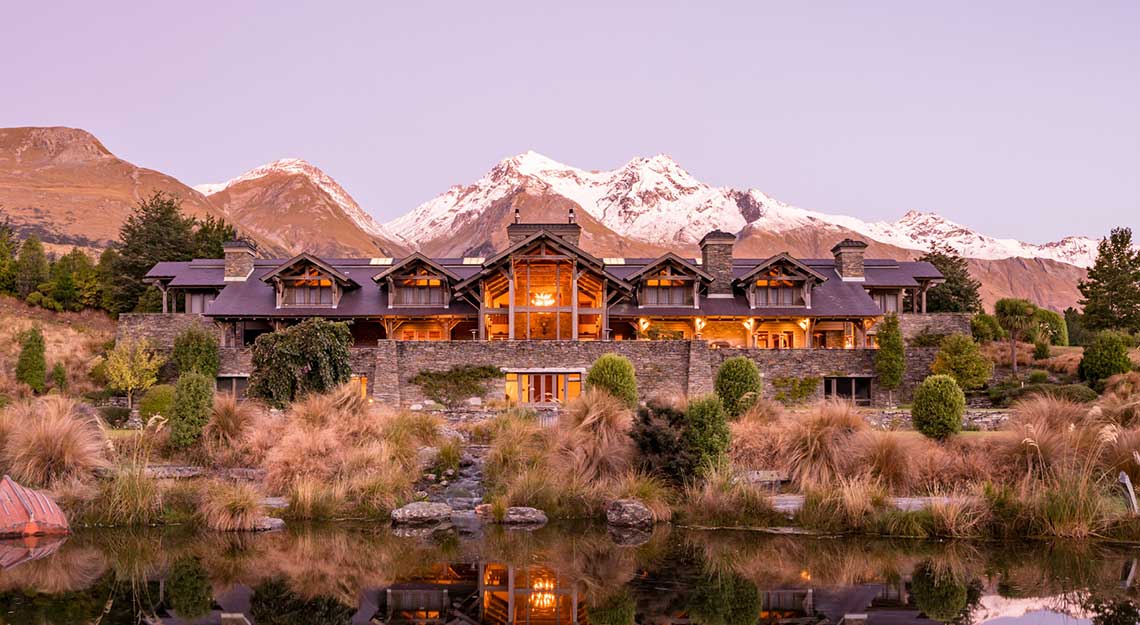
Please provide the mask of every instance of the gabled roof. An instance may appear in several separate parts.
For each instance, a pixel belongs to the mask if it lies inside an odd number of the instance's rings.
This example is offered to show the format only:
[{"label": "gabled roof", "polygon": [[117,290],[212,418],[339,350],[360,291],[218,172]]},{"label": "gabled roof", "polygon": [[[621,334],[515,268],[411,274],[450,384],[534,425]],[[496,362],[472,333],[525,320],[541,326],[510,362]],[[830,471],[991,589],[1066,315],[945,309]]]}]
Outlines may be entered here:
[{"label": "gabled roof", "polygon": [[455,285],[455,290],[459,291],[467,288],[488,274],[518,251],[532,245],[540,240],[544,240],[595,269],[599,273],[604,275],[616,285],[628,292],[633,290],[631,285],[624,280],[606,271],[603,261],[565,240],[545,230],[541,230],[509,247],[505,250],[488,259],[484,262],[480,271]]},{"label": "gabled roof", "polygon": [[419,252],[417,252],[405,257],[385,270],[372,277],[373,282],[378,282],[395,272],[407,266],[418,262],[428,266],[453,281],[458,281],[459,277],[453,272],[432,259]]},{"label": "gabled roof", "polygon": [[672,252],[667,252],[659,257],[650,261],[636,271],[625,276],[625,280],[631,283],[647,273],[667,263],[671,262],[681,266],[706,281],[711,281],[713,277],[688,260]]},{"label": "gabled roof", "polygon": [[328,274],[336,280],[343,286],[360,287],[359,283],[323,260],[306,252],[303,252],[275,267],[261,277],[261,280],[268,283],[285,271],[293,267],[302,262],[307,262],[316,266],[322,271]]},{"label": "gabled roof", "polygon": [[808,275],[815,278],[821,282],[827,281],[827,277],[801,261],[793,257],[787,252],[782,252],[763,261],[735,280],[734,283],[738,284],[748,282],[759,273],[764,270],[779,262],[787,262]]}]

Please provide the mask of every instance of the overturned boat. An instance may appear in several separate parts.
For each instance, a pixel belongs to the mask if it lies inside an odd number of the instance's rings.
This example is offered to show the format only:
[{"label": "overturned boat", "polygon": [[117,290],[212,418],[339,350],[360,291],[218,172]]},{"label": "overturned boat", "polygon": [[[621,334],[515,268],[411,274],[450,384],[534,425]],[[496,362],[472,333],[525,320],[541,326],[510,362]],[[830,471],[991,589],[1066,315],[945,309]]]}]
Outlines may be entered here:
[{"label": "overturned boat", "polygon": [[21,486],[5,474],[0,481],[0,537],[58,535],[70,534],[69,525],[65,516],[57,504],[43,493]]}]

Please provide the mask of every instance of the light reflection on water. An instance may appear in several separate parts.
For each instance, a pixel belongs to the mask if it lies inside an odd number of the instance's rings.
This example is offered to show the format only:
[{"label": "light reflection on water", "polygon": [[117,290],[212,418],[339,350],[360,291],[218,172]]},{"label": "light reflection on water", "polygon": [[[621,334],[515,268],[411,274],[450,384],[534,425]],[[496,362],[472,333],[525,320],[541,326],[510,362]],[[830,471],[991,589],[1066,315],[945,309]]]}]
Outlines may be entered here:
[{"label": "light reflection on water", "polygon": [[806,538],[735,532],[701,532],[662,527],[630,546],[594,526],[558,526],[530,532],[492,528],[479,535],[395,536],[385,528],[335,526],[253,535],[161,531],[87,530],[63,541],[9,542],[0,544],[0,623],[38,625],[147,623],[180,624],[286,625],[390,623],[412,625],[630,625],[635,622],[657,625],[860,625],[929,625],[938,621],[964,625],[985,623],[1063,625],[1094,622],[1100,625],[1136,624],[1140,551],[1097,544],[1055,543],[1014,544]]}]

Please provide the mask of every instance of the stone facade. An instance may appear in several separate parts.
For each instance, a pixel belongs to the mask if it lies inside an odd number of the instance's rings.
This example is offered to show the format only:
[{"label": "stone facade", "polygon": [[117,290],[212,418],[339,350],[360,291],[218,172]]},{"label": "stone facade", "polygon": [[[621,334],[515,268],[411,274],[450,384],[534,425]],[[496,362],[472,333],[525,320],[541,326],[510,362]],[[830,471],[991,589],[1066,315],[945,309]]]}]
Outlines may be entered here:
[{"label": "stone facade", "polygon": [[221,333],[219,326],[212,321],[199,314],[193,313],[170,313],[161,315],[148,313],[123,313],[118,318],[116,340],[135,340],[146,339],[154,349],[164,352],[172,350],[174,341],[177,336],[190,327],[199,326],[217,334],[220,341]]},{"label": "stone facade", "polygon": [[243,241],[232,241],[224,244],[224,277],[228,280],[245,280],[252,272],[254,268],[255,251],[250,243]]},{"label": "stone facade", "polygon": [[709,296],[733,294],[733,248],[735,241],[735,236],[724,232],[714,231],[702,238],[699,244],[701,249],[702,269],[712,277],[712,281],[707,288]]},{"label": "stone facade", "polygon": [[921,334],[930,334],[945,335],[957,333],[971,335],[971,320],[973,316],[971,313],[903,313],[898,315],[900,330],[904,338],[909,340]]},{"label": "stone facade", "polygon": [[867,244],[861,241],[846,239],[835,246],[830,250],[834,253],[836,271],[843,279],[861,279],[865,277],[865,258],[864,254]]}]

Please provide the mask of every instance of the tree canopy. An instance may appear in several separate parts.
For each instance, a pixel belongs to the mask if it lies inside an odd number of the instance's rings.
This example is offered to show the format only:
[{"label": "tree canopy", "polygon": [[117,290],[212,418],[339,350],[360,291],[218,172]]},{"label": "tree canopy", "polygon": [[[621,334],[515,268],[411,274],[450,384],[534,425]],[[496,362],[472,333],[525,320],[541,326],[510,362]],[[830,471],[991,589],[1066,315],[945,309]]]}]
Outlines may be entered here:
[{"label": "tree canopy", "polygon": [[1083,327],[1093,330],[1125,330],[1131,332],[1140,331],[1140,252],[1133,249],[1132,233],[1130,228],[1114,228],[1107,238],[1101,240],[1098,246],[1098,255],[1094,264],[1088,271],[1087,279],[1080,282],[1078,286],[1083,298],[1078,303],[1084,308]]},{"label": "tree canopy", "polygon": [[936,243],[917,260],[930,262],[945,276],[945,282],[934,286],[927,291],[927,312],[981,312],[983,307],[979,292],[981,283],[972,277],[969,271],[968,262],[949,246]]}]

